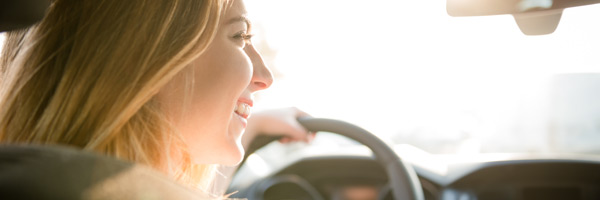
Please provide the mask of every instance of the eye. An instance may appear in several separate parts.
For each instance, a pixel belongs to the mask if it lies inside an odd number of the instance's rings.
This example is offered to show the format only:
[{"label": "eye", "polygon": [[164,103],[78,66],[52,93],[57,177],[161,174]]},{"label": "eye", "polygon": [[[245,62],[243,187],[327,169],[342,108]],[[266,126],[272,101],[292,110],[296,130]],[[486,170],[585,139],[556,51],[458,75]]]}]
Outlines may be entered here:
[{"label": "eye", "polygon": [[245,43],[249,43],[251,42],[251,38],[255,35],[251,34],[249,34],[244,31],[241,31],[237,33],[232,37],[235,39],[244,41]]}]

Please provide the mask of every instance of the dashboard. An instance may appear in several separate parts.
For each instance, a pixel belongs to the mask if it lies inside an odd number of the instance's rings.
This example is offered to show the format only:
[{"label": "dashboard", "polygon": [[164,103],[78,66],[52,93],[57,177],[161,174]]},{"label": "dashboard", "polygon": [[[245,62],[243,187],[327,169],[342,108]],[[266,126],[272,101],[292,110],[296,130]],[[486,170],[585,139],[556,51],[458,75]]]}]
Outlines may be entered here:
[{"label": "dashboard", "polygon": [[[426,200],[498,200],[502,199],[529,200],[543,199],[548,200],[560,199],[581,200],[600,199],[600,160],[594,159],[550,158],[535,157],[531,156],[526,159],[515,159],[456,163],[448,165],[442,173],[420,163],[407,162],[412,164],[419,177]],[[354,155],[346,152],[338,155],[330,154],[323,156],[309,156],[301,158],[273,170],[266,175],[252,178],[246,186],[241,186],[234,181],[229,191],[239,191],[235,196],[251,199],[343,199],[348,200],[393,199],[389,186],[385,170],[375,161],[374,157],[363,153]]]},{"label": "dashboard", "polygon": [[491,200],[504,199],[527,200],[535,200],[539,199],[550,200],[560,199],[585,200],[600,199],[600,163],[591,161],[578,160],[548,159],[532,159],[530,160],[520,160],[483,163],[475,170],[470,172],[449,184],[444,187],[441,195],[442,199],[468,199]]}]

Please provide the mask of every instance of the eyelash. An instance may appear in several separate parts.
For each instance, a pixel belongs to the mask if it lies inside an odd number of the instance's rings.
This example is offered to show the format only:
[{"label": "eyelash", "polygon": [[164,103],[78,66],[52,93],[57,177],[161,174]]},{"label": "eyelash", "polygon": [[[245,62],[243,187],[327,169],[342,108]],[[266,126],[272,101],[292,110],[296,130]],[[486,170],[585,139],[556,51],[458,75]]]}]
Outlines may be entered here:
[{"label": "eyelash", "polygon": [[242,32],[237,34],[233,37],[236,39],[244,40],[246,42],[250,42],[251,38],[255,35],[251,34],[247,34]]}]

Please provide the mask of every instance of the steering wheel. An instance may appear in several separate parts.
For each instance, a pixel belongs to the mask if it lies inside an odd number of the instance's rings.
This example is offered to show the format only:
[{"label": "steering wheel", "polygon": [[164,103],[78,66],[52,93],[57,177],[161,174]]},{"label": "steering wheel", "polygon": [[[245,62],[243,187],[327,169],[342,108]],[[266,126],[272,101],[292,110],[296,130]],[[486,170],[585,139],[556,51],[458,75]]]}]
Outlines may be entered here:
[{"label": "steering wheel", "polygon": [[[377,162],[385,169],[388,176],[389,184],[394,198],[400,200],[424,200],[424,195],[419,180],[412,166],[405,164],[391,148],[383,141],[371,133],[355,125],[345,122],[337,120],[320,118],[299,118],[298,120],[307,130],[315,132],[324,131],[338,134],[355,140],[371,149],[375,156]],[[280,138],[271,136],[260,136],[255,139],[246,152],[246,157],[260,148],[271,142]],[[246,159],[244,158],[240,167]]]}]

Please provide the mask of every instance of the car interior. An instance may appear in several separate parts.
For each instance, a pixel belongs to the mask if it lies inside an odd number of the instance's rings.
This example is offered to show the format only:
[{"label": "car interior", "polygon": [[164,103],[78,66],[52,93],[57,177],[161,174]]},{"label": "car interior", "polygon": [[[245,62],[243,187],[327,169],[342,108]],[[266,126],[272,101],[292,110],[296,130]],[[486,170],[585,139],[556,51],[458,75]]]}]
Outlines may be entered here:
[{"label": "car interior", "polygon": [[[227,191],[236,193],[232,196],[253,199],[461,199],[599,199],[600,180],[596,173],[599,163],[596,146],[597,125],[596,94],[598,87],[597,59],[583,55],[571,57],[567,53],[588,45],[598,47],[594,29],[582,29],[593,24],[594,15],[582,14],[582,18],[572,19],[573,13],[598,12],[598,1],[522,0],[506,1],[448,0],[444,2],[377,1],[370,5],[346,1],[334,1],[326,8],[321,9],[303,5],[311,2],[283,4],[270,1],[257,5],[259,12],[269,12],[261,19],[266,21],[263,34],[288,34],[290,38],[303,37],[300,41],[312,47],[318,45],[325,51],[311,50],[299,42],[264,38],[265,50],[278,49],[274,65],[286,73],[291,82],[302,82],[302,77],[311,76],[311,82],[297,87],[318,94],[317,101],[306,98],[296,102],[317,116],[327,116],[328,119],[311,119],[323,126],[306,125],[310,130],[319,131],[314,144],[292,146],[269,142],[277,138],[263,138],[254,144]],[[385,141],[399,158],[389,158],[362,136],[370,134],[352,134],[357,124]],[[311,16],[293,17],[282,16],[282,20],[293,25],[267,18],[281,12],[259,9],[273,3],[272,9],[298,7],[312,10]],[[338,33],[348,27],[360,27],[341,39],[330,38],[329,32]],[[308,61],[284,61],[287,51],[299,54]],[[302,23],[314,26],[321,32],[294,30],[294,26]],[[406,168],[392,170],[381,159]],[[444,115],[453,106],[466,111]],[[492,119],[498,120],[494,126],[481,127]],[[421,74],[403,68],[420,68],[425,68]],[[371,54],[358,49],[358,45],[377,55],[363,59]],[[288,15],[299,15],[303,12],[288,11]],[[436,103],[442,101],[451,101],[457,98],[457,103]],[[347,124],[335,120],[349,120],[355,125]],[[342,61],[347,57],[358,66]],[[287,101],[291,98],[282,98],[268,102]],[[421,123],[419,127],[405,124],[410,122]],[[573,39],[573,35],[581,36],[581,43]],[[332,16],[324,14],[337,7]],[[427,95],[442,90],[443,95]],[[343,18],[350,22],[336,25]],[[426,80],[398,81],[412,78]],[[564,47],[563,43],[572,45],[573,49]],[[351,45],[344,45],[344,41],[352,41]],[[364,67],[376,72],[364,72]],[[514,108],[505,105],[516,102]],[[364,77],[365,73],[377,78]],[[397,34],[399,38],[385,36]],[[465,83],[453,85],[463,79]]]},{"label": "car interior", "polygon": [[[315,117],[297,119],[305,128],[318,133],[313,144],[280,144],[277,137],[259,137],[252,143],[226,192],[232,198],[245,198],[250,200],[311,199],[356,200],[379,199],[452,200],[556,200],[560,199],[581,200],[600,199],[600,114],[600,82],[599,31],[596,27],[600,0],[452,0],[429,2],[402,0],[368,2],[327,0],[301,1],[256,0],[248,8],[264,15],[256,15],[257,38],[255,42],[283,83],[260,97],[261,105],[278,107],[280,102],[291,102],[305,109]],[[26,27],[42,19],[49,0],[10,0],[0,2],[0,32]],[[22,195],[14,183],[27,169],[4,168],[0,175],[0,193]],[[26,156],[43,156],[39,146],[28,149],[6,148],[0,151],[3,162],[26,162]],[[132,166],[118,162],[99,174],[88,175],[94,178],[65,183],[83,187]],[[55,175],[39,182],[58,180],[65,171],[59,167],[75,161],[62,159],[63,163],[49,165],[47,173]],[[80,170],[90,163],[115,161],[83,154]],[[53,155],[74,154],[78,152],[49,148]],[[27,197],[34,198],[58,195],[49,190]],[[307,14],[294,18],[288,18],[291,8]],[[567,17],[578,12],[589,14],[575,20]],[[62,194],[65,199],[76,199],[75,194]],[[444,18],[427,18],[432,12]],[[478,26],[462,25],[463,20]],[[477,45],[485,45],[491,49],[479,49]],[[301,49],[304,44],[315,50]],[[405,13],[409,17],[393,17]],[[381,20],[390,18],[395,24]],[[373,87],[368,84],[385,85]],[[327,47],[342,47],[334,50]]]}]

